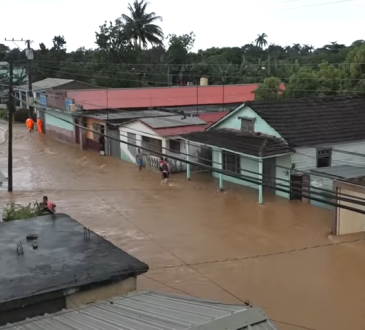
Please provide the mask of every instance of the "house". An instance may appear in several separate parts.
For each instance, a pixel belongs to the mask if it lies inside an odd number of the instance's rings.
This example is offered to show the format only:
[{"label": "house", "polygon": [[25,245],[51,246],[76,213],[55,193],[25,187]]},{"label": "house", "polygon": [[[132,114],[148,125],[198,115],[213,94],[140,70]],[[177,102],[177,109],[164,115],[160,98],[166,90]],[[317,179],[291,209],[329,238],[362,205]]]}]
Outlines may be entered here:
[{"label": "house", "polygon": [[[167,117],[160,117],[140,118],[124,123],[119,126],[119,132],[121,141],[120,145],[121,151],[121,158],[126,161],[135,163],[135,158],[138,145],[142,148],[145,158],[144,162],[148,168],[159,170],[159,159],[162,155],[171,156],[175,156],[179,158],[185,158],[185,144],[178,136],[188,133],[204,131],[207,127],[207,123],[199,117],[183,115],[171,115]],[[182,161],[176,160],[170,158],[170,164],[172,172],[183,171],[186,169],[186,164]],[[193,150],[189,150],[196,156],[198,149],[197,147],[195,155]],[[136,147],[127,143],[133,144],[137,145]]]},{"label": "house", "polygon": [[72,101],[77,105],[86,110],[117,109],[139,109],[169,107],[206,105],[227,104],[234,104],[249,101],[254,99],[254,92],[257,88],[259,84],[250,84],[246,85],[227,85],[221,86],[217,85],[205,86],[189,86],[167,87],[141,88],[107,89],[81,90],[67,91],[65,98]]},{"label": "house", "polygon": [[0,248],[1,252],[0,265],[0,325],[17,322],[33,317],[57,312],[67,308],[76,308],[81,305],[89,304],[99,299],[107,299],[117,295],[123,295],[136,289],[138,275],[147,272],[148,266],[120,249],[65,214],[55,214],[28,219],[8,222],[0,225]]},{"label": "house", "polygon": [[253,329],[278,330],[277,326],[266,316],[262,309],[245,305],[233,305],[186,296],[153,291],[142,291],[103,301],[99,301],[90,305],[63,311],[52,315],[46,315],[42,317],[0,327],[1,330],[52,329],[64,330],[85,329],[95,330],[118,329],[140,330],[145,329],[170,329],[193,330],[204,329],[219,330],[223,329],[230,330],[248,330]]},{"label": "house", "polygon": [[[123,111],[112,111],[84,111],[80,114],[80,118],[82,118],[83,126],[89,130],[82,130],[82,137],[84,148],[96,151],[99,151],[99,133],[103,132],[111,138],[106,137],[106,153],[113,156],[123,159],[121,152],[119,126],[125,123],[142,118],[150,118],[155,117],[155,118],[171,116],[174,114],[168,112],[153,110]],[[132,143],[136,143],[135,139]]]},{"label": "house", "polygon": [[[58,130],[56,123],[58,118],[52,115],[52,109],[50,109],[51,115],[49,115],[43,111],[40,110],[40,106],[48,106],[58,105],[60,96],[57,92],[57,90],[78,89],[89,89],[94,87],[85,83],[70,79],[51,78],[47,78],[43,80],[32,83],[33,98],[37,117],[41,118],[43,122],[43,132],[48,131],[48,134],[56,137],[56,138],[66,142],[71,142],[75,141],[75,134],[71,135],[70,131],[72,131],[70,125],[63,121],[58,121],[61,124]],[[14,87],[14,89],[16,96],[20,100],[20,107],[28,108],[28,93],[29,89],[28,84]],[[68,121],[75,122],[68,112],[65,114],[58,111],[58,115],[64,118]],[[51,95],[47,101],[48,93]],[[63,111],[66,107],[62,107]],[[55,109],[59,110],[57,106]]]},{"label": "house", "polygon": [[[88,84],[74,80],[70,79],[51,78],[47,78],[40,81],[34,82],[32,84],[32,88],[34,101],[43,105],[46,105],[46,97],[45,93],[49,90],[56,90],[63,89],[61,90],[74,89],[90,89],[92,86]],[[22,100],[22,104],[20,104],[20,107],[27,107],[28,101],[28,97],[27,93],[29,89],[27,84],[19,86],[15,87],[14,86],[14,90],[18,95],[15,96]]]},{"label": "house", "polygon": [[[365,143],[365,99],[360,97],[327,97],[308,100],[302,99],[262,102],[247,102],[241,105],[210,127],[205,132],[188,134],[182,137],[186,142],[187,148],[201,146],[209,146],[212,150],[213,167],[224,171],[228,174],[213,172],[213,176],[218,178],[222,189],[224,180],[251,187],[259,190],[259,201],[263,202],[263,187],[261,181],[268,187],[267,191],[288,199],[298,199],[308,201],[308,196],[318,193],[309,183],[311,175],[310,170],[318,168],[328,167],[346,163],[360,167],[364,165]],[[309,201],[314,205],[318,201]]]}]

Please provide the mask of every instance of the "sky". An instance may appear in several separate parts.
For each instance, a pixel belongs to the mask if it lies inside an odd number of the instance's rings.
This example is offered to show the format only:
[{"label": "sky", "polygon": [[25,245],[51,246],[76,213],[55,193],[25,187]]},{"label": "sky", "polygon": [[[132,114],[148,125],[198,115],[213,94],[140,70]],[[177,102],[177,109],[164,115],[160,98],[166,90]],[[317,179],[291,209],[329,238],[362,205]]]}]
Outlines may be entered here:
[{"label": "sky", "polygon": [[[194,51],[214,47],[239,47],[256,39],[258,34],[264,33],[268,34],[268,42],[286,46],[294,43],[307,44],[317,47],[333,41],[347,45],[358,39],[365,39],[365,33],[363,27],[363,17],[365,10],[365,0],[359,0],[313,0],[150,0],[149,10],[164,18],[160,24],[166,36],[171,33],[179,35],[193,31],[196,36]],[[1,6],[2,16],[0,23],[0,43],[4,43],[10,47],[25,47],[23,42],[5,42],[4,38],[13,39],[29,39],[33,41],[32,48],[37,49],[42,41],[49,48],[52,44],[52,40],[55,35],[64,36],[67,43],[67,51],[73,51],[80,47],[95,48],[95,33],[105,21],[115,20],[123,13],[128,14],[127,5],[134,0],[105,0],[101,1],[71,0],[19,0],[15,2],[2,0]]]}]

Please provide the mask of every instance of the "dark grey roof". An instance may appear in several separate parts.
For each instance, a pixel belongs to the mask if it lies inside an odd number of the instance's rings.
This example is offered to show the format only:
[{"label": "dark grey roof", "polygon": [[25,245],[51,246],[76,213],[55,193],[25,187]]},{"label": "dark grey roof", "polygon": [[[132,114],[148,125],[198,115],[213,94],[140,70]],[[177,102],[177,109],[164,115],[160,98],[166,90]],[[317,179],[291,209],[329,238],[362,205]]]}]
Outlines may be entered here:
[{"label": "dark grey roof", "polygon": [[[111,243],[92,231],[89,240],[84,240],[84,228],[77,221],[64,214],[57,214],[9,222],[0,224],[0,305],[5,302],[17,300],[48,292],[55,292],[59,290],[84,287],[94,283],[119,280],[144,273],[148,270],[148,266],[144,263],[116,247]],[[32,245],[25,237],[29,234],[38,234],[38,249],[33,250]],[[25,255],[18,256],[16,251],[18,242],[21,242]]]},{"label": "dark grey roof", "polygon": [[140,119],[140,121],[151,127],[155,129],[164,128],[180,127],[185,126],[204,125],[207,123],[206,122],[198,117],[192,116],[188,116],[184,117],[181,115],[176,116],[163,117],[155,118],[144,118]]},{"label": "dark grey roof", "polygon": [[266,157],[294,152],[286,143],[286,142],[281,139],[258,133],[249,133],[244,131],[227,129],[216,129],[214,130],[207,130],[207,131],[191,133],[180,136],[184,139],[212,146],[216,146],[225,149],[257,157]]},{"label": "dark grey roof", "polygon": [[252,109],[272,127],[290,144],[294,147],[308,146],[365,140],[365,98],[348,96],[350,97],[328,97],[312,99],[298,99],[279,101],[255,102],[257,101],[249,102],[245,104]]},{"label": "dark grey roof", "polygon": [[340,165],[336,166],[333,166],[329,167],[317,168],[310,171],[314,174],[317,173],[321,175],[335,178],[340,179],[350,179],[354,178],[365,177],[365,167],[360,167],[348,165]]},{"label": "dark grey roof", "polygon": [[51,315],[47,315],[11,325],[0,327],[0,330],[31,330],[35,329],[80,330],[186,330],[272,330],[279,329],[268,318],[263,311],[259,308],[242,305],[232,305],[190,297],[150,291],[139,292],[106,301],[100,301],[78,309],[64,311]]},{"label": "dark grey roof", "polygon": [[174,114],[167,112],[155,110],[138,110],[132,111],[120,110],[122,111],[115,112],[99,111],[90,113],[89,115],[88,111],[83,112],[85,117],[95,118],[100,120],[109,121],[122,121],[142,118],[155,117],[160,117],[173,116]]}]

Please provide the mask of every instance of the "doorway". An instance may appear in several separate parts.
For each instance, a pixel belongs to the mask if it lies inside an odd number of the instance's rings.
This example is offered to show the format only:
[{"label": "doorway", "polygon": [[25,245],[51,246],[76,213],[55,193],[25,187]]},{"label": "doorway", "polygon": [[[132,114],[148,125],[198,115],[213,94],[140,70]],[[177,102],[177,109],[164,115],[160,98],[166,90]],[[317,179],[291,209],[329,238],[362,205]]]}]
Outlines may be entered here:
[{"label": "doorway", "polygon": [[[275,193],[276,179],[276,158],[274,157],[272,158],[268,158],[263,160],[263,178],[262,178],[264,186],[264,191],[267,192],[271,193]],[[271,187],[269,187],[265,185],[269,185]]]},{"label": "doorway", "polygon": [[292,174],[290,178],[290,200],[302,200],[303,182],[303,176],[301,175],[296,174]]}]

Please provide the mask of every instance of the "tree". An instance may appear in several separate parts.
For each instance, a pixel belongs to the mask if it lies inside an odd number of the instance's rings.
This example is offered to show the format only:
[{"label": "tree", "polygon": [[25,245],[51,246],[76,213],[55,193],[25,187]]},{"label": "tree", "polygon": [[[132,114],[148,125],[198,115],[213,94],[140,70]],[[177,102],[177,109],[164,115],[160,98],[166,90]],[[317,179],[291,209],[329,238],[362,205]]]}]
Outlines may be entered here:
[{"label": "tree", "polygon": [[153,24],[158,21],[162,21],[162,17],[156,15],[154,12],[148,13],[146,11],[148,4],[145,0],[135,0],[133,4],[134,5],[128,4],[128,9],[131,15],[129,16],[123,13],[121,17],[125,24],[125,29],[130,37],[132,39],[139,42],[139,46],[146,48],[149,43],[156,46],[163,45],[164,34],[160,26]]},{"label": "tree", "polygon": [[194,33],[190,32],[189,34],[185,34],[180,36],[173,34],[169,34],[167,37],[168,42],[167,59],[168,63],[177,65],[180,64],[186,64],[188,56],[189,51],[194,47],[195,37]]},{"label": "tree", "polygon": [[262,48],[268,44],[267,40],[265,39],[269,36],[266,35],[266,33],[262,33],[260,36],[260,34],[256,35],[258,36],[256,40],[255,39],[256,45],[256,46],[260,46],[258,47]]},{"label": "tree", "polygon": [[259,84],[259,86],[254,92],[255,96],[255,100],[259,101],[276,100],[280,98],[282,94],[283,90],[280,88],[281,82],[279,78],[271,77],[270,78],[266,78],[263,83]]}]

